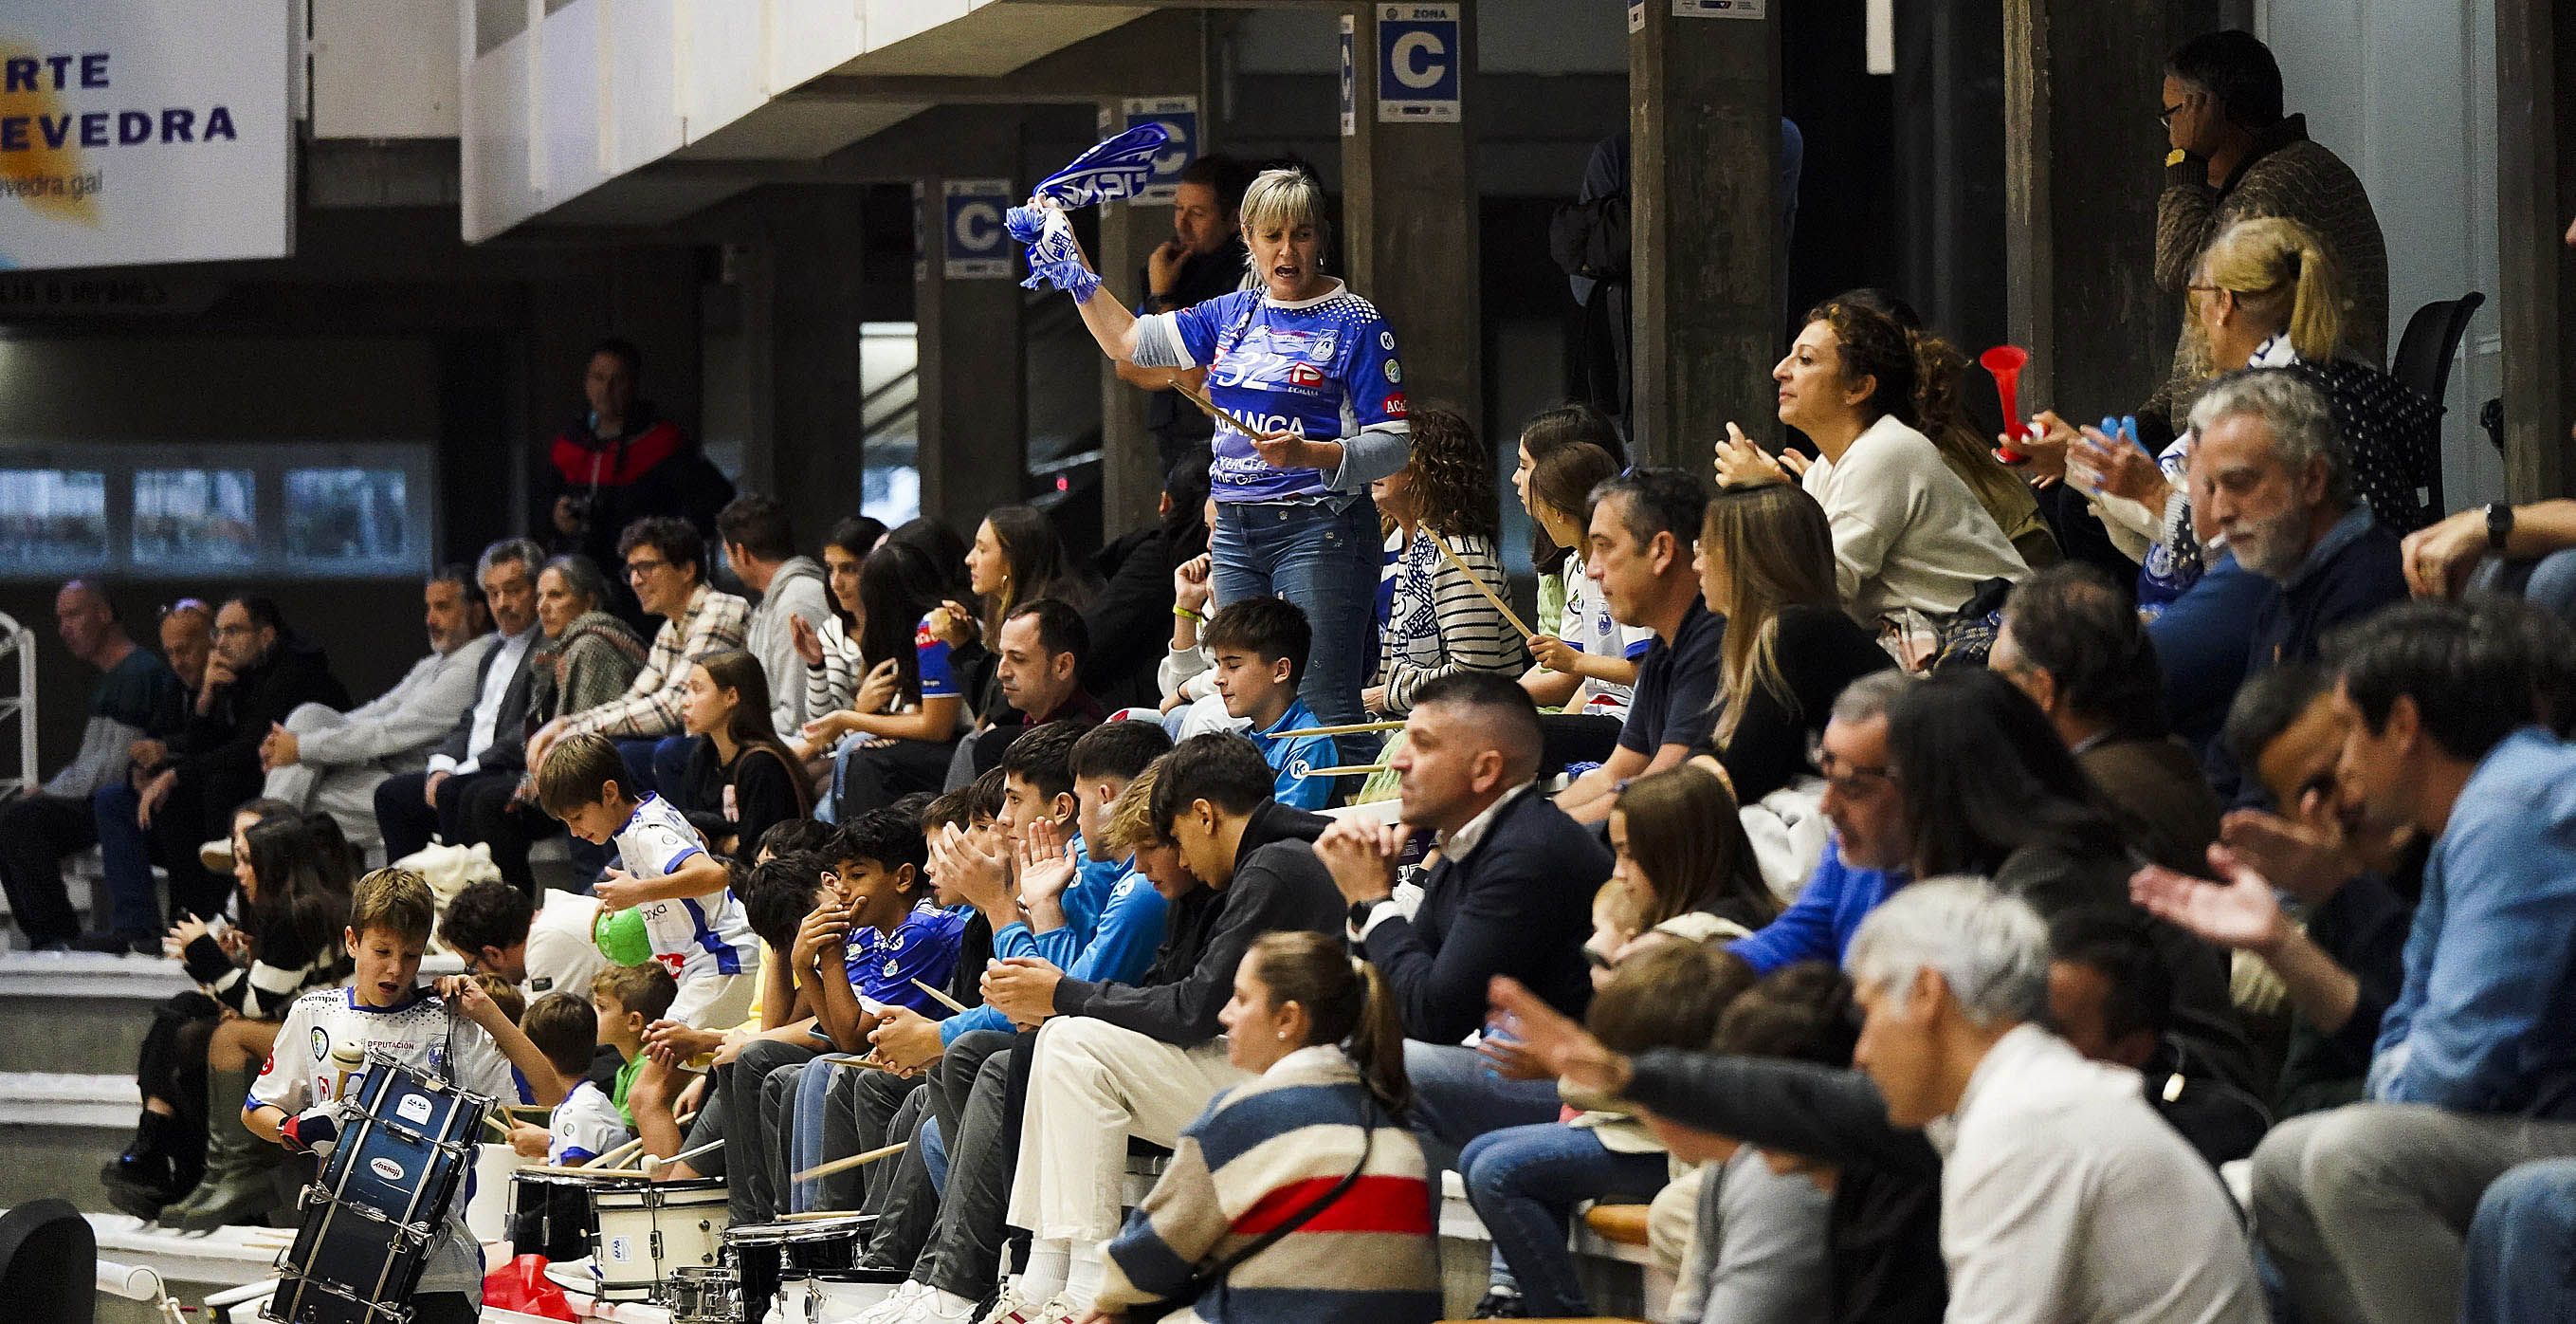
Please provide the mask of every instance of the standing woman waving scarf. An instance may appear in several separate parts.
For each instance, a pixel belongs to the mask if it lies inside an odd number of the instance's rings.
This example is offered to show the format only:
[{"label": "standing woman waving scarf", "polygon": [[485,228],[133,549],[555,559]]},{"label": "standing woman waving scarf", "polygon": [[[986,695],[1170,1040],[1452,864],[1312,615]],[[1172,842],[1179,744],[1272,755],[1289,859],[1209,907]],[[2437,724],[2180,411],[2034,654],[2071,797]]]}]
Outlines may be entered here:
[{"label": "standing woman waving scarf", "polygon": [[1218,409],[1256,428],[1255,435],[1221,419],[1213,437],[1212,493],[1219,512],[1210,547],[1217,603],[1275,594],[1297,604],[1315,625],[1315,641],[1300,696],[1326,724],[1362,721],[1361,688],[1375,650],[1367,636],[1380,559],[1378,520],[1367,485],[1406,466],[1410,431],[1395,334],[1372,304],[1323,272],[1322,254],[1328,235],[1323,191],[1301,170],[1263,171],[1243,196],[1241,221],[1258,287],[1166,313],[1137,318],[1112,298],[1080,301],[1084,322],[1110,357],[1144,367],[1209,368],[1205,390]]}]

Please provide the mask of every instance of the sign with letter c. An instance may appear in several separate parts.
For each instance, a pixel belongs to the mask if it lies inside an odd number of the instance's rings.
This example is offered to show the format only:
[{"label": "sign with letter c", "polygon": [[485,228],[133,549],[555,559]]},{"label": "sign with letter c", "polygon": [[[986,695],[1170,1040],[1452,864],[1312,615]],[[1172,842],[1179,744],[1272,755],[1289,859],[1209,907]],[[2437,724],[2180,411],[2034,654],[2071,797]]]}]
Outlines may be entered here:
[{"label": "sign with letter c", "polygon": [[944,276],[950,280],[1008,278],[1012,275],[1013,262],[1004,225],[1005,214],[1012,203],[1010,181],[999,179],[943,180]]},{"label": "sign with letter c", "polygon": [[1380,4],[1376,11],[1379,41],[1378,82],[1378,121],[1384,123],[1427,122],[1456,122],[1460,119],[1461,27],[1457,3]]}]

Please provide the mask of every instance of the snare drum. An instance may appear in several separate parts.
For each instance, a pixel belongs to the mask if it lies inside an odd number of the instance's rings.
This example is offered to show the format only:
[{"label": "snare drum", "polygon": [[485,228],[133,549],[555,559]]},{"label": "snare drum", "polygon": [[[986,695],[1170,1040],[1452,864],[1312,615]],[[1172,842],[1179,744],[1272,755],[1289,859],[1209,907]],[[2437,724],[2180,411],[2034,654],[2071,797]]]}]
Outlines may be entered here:
[{"label": "snare drum", "polygon": [[620,1189],[600,1188],[588,1192],[594,1226],[590,1238],[597,1298],[603,1301],[666,1301],[664,1280],[673,1268],[717,1265],[728,1221],[726,1188],[721,1179],[690,1179]]},{"label": "snare drum", "polygon": [[683,1266],[670,1272],[668,1313],[672,1324],[746,1324],[738,1277],[734,1269],[727,1267]]},{"label": "snare drum", "polygon": [[592,1216],[589,1195],[595,1190],[633,1190],[649,1184],[637,1177],[588,1176],[553,1172],[518,1171],[510,1176],[511,1210],[508,1235],[515,1254],[541,1254],[551,1263],[570,1263],[591,1255]]},{"label": "snare drum", "polygon": [[304,1214],[298,1233],[278,1260],[282,1283],[262,1309],[262,1318],[299,1324],[408,1324],[409,1300],[474,1158],[476,1134],[492,1101],[412,1071],[382,1053],[370,1053],[352,1115],[318,1179],[298,1197]]},{"label": "snare drum", "polygon": [[746,1324],[761,1324],[784,1285],[825,1273],[851,1273],[859,1258],[865,1233],[875,1216],[851,1213],[832,1216],[741,1226],[727,1229],[724,1238],[726,1252],[733,1260],[740,1275]]},{"label": "snare drum", "polygon": [[[822,1324],[826,1321],[846,1321],[892,1297],[900,1289],[908,1275],[902,1270],[845,1270],[788,1279],[779,1295],[776,1324]],[[745,1324],[764,1324],[760,1303],[745,1299]]]}]

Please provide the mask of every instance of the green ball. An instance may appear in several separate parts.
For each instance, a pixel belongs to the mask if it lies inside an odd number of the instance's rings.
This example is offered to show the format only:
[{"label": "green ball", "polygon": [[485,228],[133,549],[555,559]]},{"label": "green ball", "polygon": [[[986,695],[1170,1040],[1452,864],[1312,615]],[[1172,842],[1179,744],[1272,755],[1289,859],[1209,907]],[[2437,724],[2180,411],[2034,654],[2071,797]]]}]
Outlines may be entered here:
[{"label": "green ball", "polygon": [[655,959],[654,950],[640,908],[628,908],[614,912],[601,912],[594,924],[594,943],[604,958],[613,964],[629,966],[648,964]]}]

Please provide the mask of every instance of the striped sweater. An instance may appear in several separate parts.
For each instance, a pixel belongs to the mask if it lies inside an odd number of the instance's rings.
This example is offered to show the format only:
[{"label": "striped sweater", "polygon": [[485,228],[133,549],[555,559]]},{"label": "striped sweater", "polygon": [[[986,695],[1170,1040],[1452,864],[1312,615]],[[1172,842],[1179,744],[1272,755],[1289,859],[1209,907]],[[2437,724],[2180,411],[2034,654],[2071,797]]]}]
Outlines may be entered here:
[{"label": "striped sweater", "polygon": [[691,665],[700,657],[744,646],[750,611],[745,599],[700,585],[693,589],[680,616],[665,621],[651,642],[644,669],[636,675],[625,694],[597,707],[570,715],[562,735],[590,732],[614,738],[658,737],[681,731],[680,710]]},{"label": "striped sweater", "polygon": [[[1508,592],[1509,584],[1492,538],[1477,535],[1446,537],[1446,544],[1458,561],[1443,555],[1429,526],[1418,527],[1409,544],[1400,544],[1401,530],[1389,534],[1388,549],[1393,554],[1391,605],[1382,637],[1378,681],[1387,691],[1381,710],[1391,717],[1408,713],[1420,686],[1453,671],[1484,671],[1516,677],[1530,666],[1524,638],[1476,587],[1477,581],[1498,595]],[[1475,578],[1460,573],[1461,563]]]},{"label": "striped sweater", "polygon": [[1230,1254],[1328,1194],[1361,1161],[1364,1107],[1373,1136],[1364,1175],[1330,1207],[1232,1271],[1169,1320],[1274,1324],[1425,1324],[1441,1315],[1440,1284],[1427,1164],[1417,1141],[1401,1123],[1365,1104],[1367,1093],[1352,1062],[1336,1045],[1294,1051],[1257,1078],[1220,1096],[1187,1129],[1162,1177],[1107,1247],[1098,1310],[1116,1313],[1184,1291],[1193,1270]]}]

